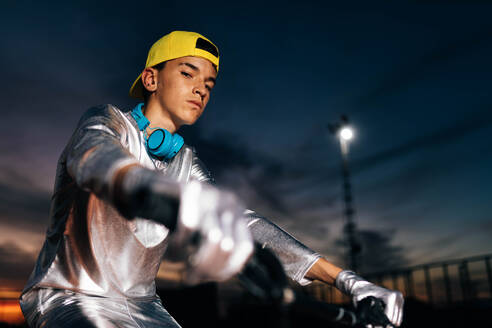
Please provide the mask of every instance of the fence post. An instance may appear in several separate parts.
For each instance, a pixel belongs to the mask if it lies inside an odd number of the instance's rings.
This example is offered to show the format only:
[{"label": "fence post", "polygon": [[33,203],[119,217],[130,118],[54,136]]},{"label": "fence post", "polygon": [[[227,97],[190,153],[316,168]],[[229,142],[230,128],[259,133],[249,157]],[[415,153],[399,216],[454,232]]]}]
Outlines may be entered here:
[{"label": "fence post", "polygon": [[325,285],[323,285],[323,301],[328,303],[330,301],[329,296],[329,291],[331,290],[331,286]]},{"label": "fence post", "polygon": [[426,265],[424,268],[425,279],[426,289],[427,294],[428,302],[432,304],[433,302],[432,292],[432,288],[430,276],[429,267]]},{"label": "fence post", "polygon": [[452,302],[451,288],[449,275],[448,268],[448,264],[446,263],[444,263],[442,267],[443,271],[445,287],[446,295],[446,299],[448,304],[451,304]]},{"label": "fence post", "polygon": [[468,269],[468,263],[465,259],[460,265],[459,268],[460,280],[462,291],[463,297],[463,301],[465,302],[470,300],[471,296],[470,283],[470,279]]},{"label": "fence post", "polygon": [[489,290],[489,298],[491,298],[492,300],[492,273],[490,261],[490,257],[488,255],[485,259],[486,268],[488,280]]},{"label": "fence post", "polygon": [[404,286],[405,284],[405,292],[407,297],[414,297],[413,284],[412,276],[412,272],[411,270],[407,270],[405,273]]}]

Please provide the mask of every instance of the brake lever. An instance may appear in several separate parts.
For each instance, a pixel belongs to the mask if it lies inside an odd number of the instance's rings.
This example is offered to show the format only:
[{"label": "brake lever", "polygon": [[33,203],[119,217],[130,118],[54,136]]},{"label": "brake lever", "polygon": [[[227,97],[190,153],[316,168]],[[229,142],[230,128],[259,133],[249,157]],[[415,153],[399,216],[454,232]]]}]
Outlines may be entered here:
[{"label": "brake lever", "polygon": [[260,244],[255,243],[255,252],[238,276],[239,281],[248,292],[256,297],[258,301],[276,306],[289,307],[291,311],[303,315],[315,315],[326,320],[348,327],[359,327],[364,328],[370,325],[374,328],[379,326],[386,328],[394,328],[394,327],[384,313],[385,304],[381,300],[371,296],[365,298],[358,302],[355,311],[345,309],[339,306],[315,301],[297,294],[289,288],[287,278],[281,264],[272,252],[266,249],[262,248]]},{"label": "brake lever", "polygon": [[376,327],[380,326],[386,328],[393,328],[395,327],[389,320],[384,312],[385,306],[384,302],[381,300],[371,296],[370,296],[363,299],[357,303],[356,313],[360,324],[365,327],[368,325],[372,325],[372,327]]}]

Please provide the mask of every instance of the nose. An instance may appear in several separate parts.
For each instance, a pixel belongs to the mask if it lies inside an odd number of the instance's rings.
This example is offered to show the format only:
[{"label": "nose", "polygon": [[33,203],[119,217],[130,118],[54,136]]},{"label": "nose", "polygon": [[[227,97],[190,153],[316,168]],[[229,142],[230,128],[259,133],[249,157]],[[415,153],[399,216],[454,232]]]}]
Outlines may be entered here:
[{"label": "nose", "polygon": [[201,83],[197,83],[194,87],[193,92],[193,94],[198,94],[203,101],[204,96],[205,98],[206,93],[206,89],[205,85]]}]

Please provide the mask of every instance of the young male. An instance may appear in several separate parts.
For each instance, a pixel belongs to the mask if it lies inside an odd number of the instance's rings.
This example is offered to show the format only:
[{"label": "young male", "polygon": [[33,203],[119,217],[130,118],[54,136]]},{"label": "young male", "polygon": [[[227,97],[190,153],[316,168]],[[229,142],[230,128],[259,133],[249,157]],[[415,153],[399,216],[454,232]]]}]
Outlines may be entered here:
[{"label": "young male", "polygon": [[180,327],[162,305],[155,293],[155,277],[165,252],[186,258],[188,265],[186,280],[191,283],[211,280],[222,281],[237,273],[251,254],[253,239],[272,250],[280,259],[288,275],[302,285],[316,279],[335,285],[356,300],[372,295],[385,301],[388,318],[396,325],[401,324],[403,299],[400,293],[376,286],[348,271],[344,271],[330,263],[266,219],[252,211],[244,211],[234,196],[213,186],[213,179],[192,148],[186,145],[176,132],[183,125],[193,124],[201,115],[209,100],[219,68],[219,51],[211,41],[197,33],[174,31],[157,41],[150,49],[145,68],[130,89],[130,95],[145,101],[130,111],[123,111],[109,104],[89,109],[82,117],[74,133],[59,159],[54,193],[50,212],[51,220],[46,239],[33,272],[21,296],[21,307],[28,323],[33,327]]}]

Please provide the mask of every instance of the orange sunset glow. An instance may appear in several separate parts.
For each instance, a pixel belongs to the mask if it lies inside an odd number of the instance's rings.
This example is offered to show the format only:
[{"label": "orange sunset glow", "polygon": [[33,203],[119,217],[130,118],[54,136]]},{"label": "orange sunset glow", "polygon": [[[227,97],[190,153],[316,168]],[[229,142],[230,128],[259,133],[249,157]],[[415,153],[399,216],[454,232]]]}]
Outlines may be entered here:
[{"label": "orange sunset glow", "polygon": [[24,323],[24,319],[19,303],[18,299],[20,295],[20,291],[4,290],[0,290],[0,323],[5,323],[14,325],[18,325]]}]

